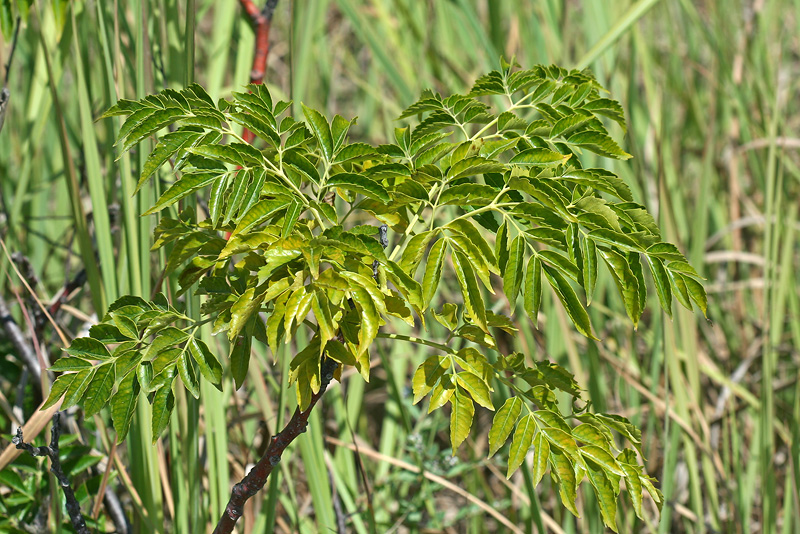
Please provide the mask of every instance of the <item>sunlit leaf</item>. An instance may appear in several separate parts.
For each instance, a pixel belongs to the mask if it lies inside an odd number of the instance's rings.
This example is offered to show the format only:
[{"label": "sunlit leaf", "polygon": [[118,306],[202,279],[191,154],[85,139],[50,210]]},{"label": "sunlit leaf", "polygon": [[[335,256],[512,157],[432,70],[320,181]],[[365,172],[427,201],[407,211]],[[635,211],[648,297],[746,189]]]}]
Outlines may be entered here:
[{"label": "sunlit leaf", "polygon": [[502,407],[495,413],[489,433],[489,457],[493,456],[502,446],[506,441],[514,427],[521,412],[523,402],[519,397],[515,396],[506,400]]},{"label": "sunlit leaf", "polygon": [[517,424],[512,441],[509,454],[507,478],[510,478],[513,474],[522,464],[532,444],[536,423],[533,415],[529,413],[521,418]]},{"label": "sunlit leaf", "polygon": [[456,390],[453,396],[450,397],[451,407],[450,436],[452,449],[454,455],[460,445],[466,438],[469,434],[474,415],[474,406],[472,400],[467,396]]}]

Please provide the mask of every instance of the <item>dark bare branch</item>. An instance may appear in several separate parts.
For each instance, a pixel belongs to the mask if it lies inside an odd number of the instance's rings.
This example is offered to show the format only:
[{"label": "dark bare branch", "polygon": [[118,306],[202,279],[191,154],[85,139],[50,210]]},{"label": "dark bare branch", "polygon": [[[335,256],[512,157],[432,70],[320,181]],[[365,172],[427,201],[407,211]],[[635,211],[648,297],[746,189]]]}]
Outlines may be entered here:
[{"label": "dark bare branch", "polygon": [[12,441],[17,449],[24,450],[34,457],[43,456],[48,457],[51,462],[51,471],[58,481],[66,498],[66,508],[73,527],[78,534],[90,534],[80,509],[79,503],[71,486],[70,480],[63,471],[60,463],[59,452],[60,424],[59,426],[60,412],[56,412],[53,416],[53,421],[51,433],[51,441],[49,446],[35,447],[23,440],[22,428],[18,429],[16,435]]},{"label": "dark bare branch", "polygon": [[265,484],[274,467],[280,463],[283,452],[298,436],[306,431],[310,414],[316,404],[326,390],[338,365],[333,359],[326,358],[321,365],[321,385],[319,391],[312,396],[308,408],[304,411],[296,410],[291,419],[281,432],[272,437],[266,451],[260,460],[248,473],[243,480],[234,486],[229,502],[215,529],[213,534],[230,534],[238,520],[243,515],[245,502],[255,495]]}]

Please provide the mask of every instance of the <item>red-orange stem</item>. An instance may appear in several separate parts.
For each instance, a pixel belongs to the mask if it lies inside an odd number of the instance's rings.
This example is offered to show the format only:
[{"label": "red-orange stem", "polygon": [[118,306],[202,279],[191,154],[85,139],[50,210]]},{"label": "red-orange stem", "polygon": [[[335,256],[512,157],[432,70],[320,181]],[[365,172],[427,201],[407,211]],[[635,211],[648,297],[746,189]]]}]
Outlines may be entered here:
[{"label": "red-orange stem", "polygon": [[[269,44],[269,37],[272,18],[275,8],[277,4],[277,0],[267,0],[263,9],[259,9],[252,0],[240,0],[240,3],[248,16],[256,34],[254,58],[250,75],[250,83],[255,84],[262,84],[265,76],[268,56],[270,47]],[[245,141],[249,143],[253,142],[255,135],[247,129],[245,129],[242,136]]]}]

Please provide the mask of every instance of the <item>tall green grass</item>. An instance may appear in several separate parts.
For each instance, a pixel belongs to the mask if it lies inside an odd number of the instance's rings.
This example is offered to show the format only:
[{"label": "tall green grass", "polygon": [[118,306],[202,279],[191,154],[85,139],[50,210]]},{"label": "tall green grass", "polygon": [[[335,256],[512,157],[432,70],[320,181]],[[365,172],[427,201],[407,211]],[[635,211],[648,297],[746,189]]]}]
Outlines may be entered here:
[{"label": "tall green grass", "polygon": [[[353,135],[372,141],[388,139],[398,114],[422,89],[463,90],[504,55],[524,65],[548,63],[591,68],[625,107],[629,128],[622,142],[635,159],[614,165],[644,204],[657,215],[667,238],[678,243],[709,282],[709,320],[680,310],[671,321],[653,307],[633,334],[608,279],[600,280],[591,311],[604,336],[596,345],[573,335],[557,306],[544,302],[541,331],[522,323],[518,345],[506,348],[564,363],[580,377],[597,409],[622,412],[641,425],[648,471],[659,479],[667,500],[661,518],[642,523],[624,503],[617,520],[621,532],[800,533],[800,364],[800,303],[796,273],[800,260],[797,211],[800,171],[797,153],[800,0],[624,0],[542,1],[280,0],[271,33],[272,48],[266,82],[277,95],[346,116],[360,116]],[[119,121],[95,119],[115,101],[198,80],[217,99],[246,84],[252,56],[252,32],[235,3],[200,0],[37,1],[25,20],[11,74],[11,102],[0,139],[0,191],[4,210],[0,233],[11,248],[27,255],[43,280],[42,297],[49,297],[80,268],[88,269],[88,284],[69,303],[85,313],[101,315],[108,303],[126,292],[149,297],[159,279],[164,259],[149,253],[154,218],[139,218],[157,195],[157,186],[131,197],[147,148],[119,158],[113,144]],[[350,375],[328,394],[309,431],[284,459],[279,472],[246,511],[244,532],[316,532],[336,530],[339,512],[348,532],[385,532],[395,528],[496,532],[504,528],[478,507],[421,475],[376,458],[394,458],[447,478],[510,518],[525,532],[596,532],[602,524],[586,493],[580,520],[564,513],[546,482],[534,492],[522,474],[506,484],[485,458],[486,414],[479,414],[471,450],[451,461],[441,418],[411,404],[406,385],[425,351],[399,343],[383,345],[369,385]],[[268,351],[256,348],[248,384],[240,392],[203,387],[203,400],[180,399],[173,426],[161,447],[152,446],[144,401],[126,445],[118,450],[142,502],[128,509],[138,532],[200,532],[222,512],[231,486],[255,459],[261,419],[270,433],[279,429],[295,399],[285,388],[286,357],[275,363]],[[376,454],[359,454],[324,442],[327,435]],[[63,317],[72,334],[84,326],[78,318]],[[227,349],[206,331],[203,337],[224,355]],[[103,442],[92,434],[91,445],[104,452]],[[128,491],[116,479],[111,484],[122,495]],[[9,415],[0,414],[4,432],[8,432]],[[161,290],[171,292],[175,281],[165,280]]]}]

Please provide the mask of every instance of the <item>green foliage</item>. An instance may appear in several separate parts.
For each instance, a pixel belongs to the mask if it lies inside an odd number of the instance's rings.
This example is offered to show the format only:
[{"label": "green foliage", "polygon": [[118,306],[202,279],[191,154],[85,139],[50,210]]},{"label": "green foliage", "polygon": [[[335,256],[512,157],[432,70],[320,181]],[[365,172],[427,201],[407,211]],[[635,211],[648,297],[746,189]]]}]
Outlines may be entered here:
[{"label": "green foliage", "polygon": [[[632,448],[617,445],[615,433],[641,454],[639,431],[622,417],[590,413],[572,374],[552,363],[532,361],[521,353],[499,354],[496,332],[517,333],[510,316],[493,312],[485,293],[504,292],[511,312],[522,308],[534,324],[547,286],[582,335],[595,337],[586,308],[602,263],[612,276],[632,323],[637,325],[647,301],[643,262],[649,266],[662,308],[671,315],[673,293],[682,305],[706,310],[706,297],[698,276],[675,246],[663,242],[654,219],[633,198],[623,180],[603,168],[582,168],[583,151],[618,159],[630,158],[609,135],[603,120],[625,125],[620,104],[601,96],[604,91],[589,73],[544,66],[519,71],[503,61],[500,69],[480,78],[469,94],[444,97],[429,90],[400,116],[420,118],[416,127],[396,128],[395,143],[376,146],[347,142],[350,122],[337,115],[330,123],[318,111],[302,106],[307,125],[288,116],[289,102],[275,102],[261,84],[216,104],[197,84],[180,91],[168,90],[136,101],[122,100],[104,116],[127,115],[117,141],[123,152],[169,126],[141,172],[140,187],[169,161],[176,178],[147,213],[159,212],[204,189],[209,193],[201,215],[186,207],[177,218],[163,216],[155,232],[155,248],[167,248],[166,276],[175,273],[182,293],[197,285],[196,293],[205,296],[202,312],[217,334],[225,332],[230,342],[229,370],[239,388],[247,373],[253,338],[275,351],[302,327],[311,329],[312,341],[290,361],[290,377],[302,410],[320,389],[322,356],[355,368],[368,381],[371,350],[383,327],[396,320],[424,325],[431,316],[468,345],[460,350],[414,337],[438,352],[420,366],[413,378],[415,403],[430,394],[429,412],[451,404],[451,440],[454,452],[469,434],[477,405],[494,411],[492,394],[499,383],[512,393],[495,415],[489,437],[491,455],[511,438],[508,471],[510,477],[533,449],[533,479],[538,483],[548,468],[565,507],[576,515],[576,486],[586,478],[596,495],[605,524],[615,530],[616,498],[624,481],[639,516],[645,492],[661,507],[662,498],[643,471]],[[198,375],[220,387],[222,366],[195,334],[198,327],[160,297],[153,302],[127,297],[116,302],[87,338],[76,340],[54,369],[68,372],[55,382],[49,403],[65,395],[65,405],[81,402],[89,414],[110,403],[119,440],[126,435],[140,389],[153,405],[153,433],[156,438],[168,425],[177,376],[191,395],[199,396]],[[437,312],[436,291],[443,276],[455,276],[463,305],[448,302]],[[234,123],[250,129],[260,141],[253,147],[235,133]],[[572,414],[563,413],[555,392],[573,399]],[[388,255],[381,240],[387,226],[396,237]],[[480,98],[506,102],[495,111]],[[376,220],[386,227],[359,224],[364,220]]]}]

